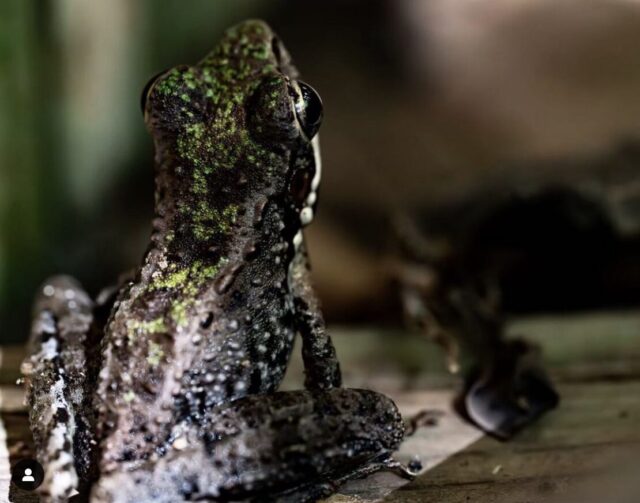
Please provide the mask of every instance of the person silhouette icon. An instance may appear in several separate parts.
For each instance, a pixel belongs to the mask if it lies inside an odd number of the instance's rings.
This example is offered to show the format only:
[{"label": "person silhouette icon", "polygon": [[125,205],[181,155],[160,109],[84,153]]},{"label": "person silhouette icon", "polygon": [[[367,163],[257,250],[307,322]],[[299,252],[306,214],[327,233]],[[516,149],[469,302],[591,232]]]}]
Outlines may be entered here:
[{"label": "person silhouette icon", "polygon": [[21,489],[27,491],[33,491],[40,486],[44,478],[44,471],[42,466],[34,459],[22,459],[15,464],[11,469],[11,482]]},{"label": "person silhouette icon", "polygon": [[35,478],[32,475],[32,471],[30,468],[26,468],[24,471],[24,475],[21,480],[22,482],[26,482],[30,483],[35,482]]}]

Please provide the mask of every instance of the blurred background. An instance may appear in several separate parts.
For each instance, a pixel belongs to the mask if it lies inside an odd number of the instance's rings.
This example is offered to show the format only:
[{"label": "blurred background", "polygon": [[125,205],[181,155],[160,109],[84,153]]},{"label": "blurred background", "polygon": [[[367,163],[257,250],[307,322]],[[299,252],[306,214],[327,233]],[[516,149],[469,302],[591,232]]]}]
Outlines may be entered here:
[{"label": "blurred background", "polygon": [[138,263],[148,243],[153,199],[153,151],[139,111],[140,92],[150,77],[175,64],[195,62],[207,53],[227,26],[251,16],[266,19],[284,40],[304,78],[318,90],[325,103],[325,118],[321,131],[323,178],[319,215],[308,231],[315,278],[329,323],[397,322],[400,318],[392,271],[398,215],[411,218],[424,233],[469,254],[508,243],[525,251],[501,278],[506,309],[513,312],[561,312],[637,306],[640,290],[640,2],[632,0],[304,0],[189,0],[89,2],[85,0],[3,0],[0,6],[0,341],[17,342],[26,339],[32,295],[47,275],[63,272],[77,276],[92,294]]}]

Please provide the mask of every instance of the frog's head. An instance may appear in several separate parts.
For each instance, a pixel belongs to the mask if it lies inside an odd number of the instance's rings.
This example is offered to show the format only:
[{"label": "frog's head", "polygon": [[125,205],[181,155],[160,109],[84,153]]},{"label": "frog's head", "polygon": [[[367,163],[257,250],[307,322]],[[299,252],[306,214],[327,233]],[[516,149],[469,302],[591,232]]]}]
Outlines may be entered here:
[{"label": "frog's head", "polygon": [[[318,95],[311,87],[297,79],[297,72],[285,48],[268,26],[260,21],[247,21],[227,30],[217,47],[197,65],[177,67],[161,74],[149,83],[143,94],[142,106],[147,126],[155,140],[159,163],[158,181],[160,193],[172,192],[173,199],[184,202],[180,210],[191,223],[195,238],[207,239],[230,227],[262,197],[279,202],[294,227],[305,225],[312,220],[320,174],[317,135],[322,117],[322,104]],[[230,222],[221,222],[222,215],[229,215]]]}]

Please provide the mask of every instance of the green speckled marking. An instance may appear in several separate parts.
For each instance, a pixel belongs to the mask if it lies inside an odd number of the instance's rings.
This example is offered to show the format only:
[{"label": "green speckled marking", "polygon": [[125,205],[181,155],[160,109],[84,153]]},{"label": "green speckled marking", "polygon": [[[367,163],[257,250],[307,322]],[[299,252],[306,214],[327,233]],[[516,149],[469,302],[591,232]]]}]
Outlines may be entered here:
[{"label": "green speckled marking", "polygon": [[[187,189],[196,199],[179,207],[181,215],[191,221],[189,226],[194,237],[199,241],[207,241],[230,232],[237,215],[238,207],[233,205],[221,208],[213,203],[216,174],[220,170],[232,170],[243,162],[258,166],[265,165],[265,172],[270,173],[269,162],[277,162],[277,157],[251,138],[244,120],[244,105],[264,78],[278,74],[276,60],[272,53],[268,28],[260,21],[249,21],[228,29],[218,46],[199,63],[191,67],[179,67],[169,71],[155,84],[153,92],[167,99],[178,99],[183,105],[169,119],[173,127],[178,126],[175,136],[175,148],[181,170],[175,169],[176,176],[186,175]],[[278,92],[274,91],[269,107],[278,107]],[[171,110],[176,110],[174,102],[164,101]]]},{"label": "green speckled marking", "polygon": [[[252,165],[264,170],[267,180],[281,161],[280,157],[256,141],[249,132],[245,116],[245,106],[265,77],[273,77],[279,73],[275,57],[272,53],[268,27],[260,22],[245,22],[228,30],[217,47],[195,66],[183,66],[172,69],[159,78],[152,88],[153,97],[151,115],[162,131],[162,137],[170,156],[168,189],[175,192],[177,226],[165,235],[164,245],[171,248],[182,246],[175,240],[186,232],[191,234],[191,242],[202,243],[203,249],[217,243],[232,232],[240,210],[237,204],[223,202],[218,184],[229,179],[225,171],[237,170],[241,165]],[[172,254],[166,253],[166,267],[153,273],[153,279],[146,289],[145,294],[160,290],[170,290],[172,301],[162,319],[142,323],[130,328],[131,335],[156,333],[167,329],[166,325],[185,326],[189,323],[189,313],[196,304],[201,288],[217,275],[229,259],[223,257],[211,265],[196,259],[188,265],[168,259]],[[277,108],[279,95],[275,90],[269,107]],[[149,342],[149,358],[155,362],[158,358]]]},{"label": "green speckled marking", "polygon": [[162,316],[153,320],[145,321],[140,321],[133,319],[127,320],[128,339],[131,341],[139,334],[167,333],[167,327]]},{"label": "green speckled marking", "polygon": [[195,302],[191,299],[184,299],[186,300],[178,301],[174,302],[171,307],[170,316],[171,318],[177,326],[185,326],[188,324],[187,309]]},{"label": "green speckled marking", "polygon": [[206,240],[212,237],[217,233],[225,234],[229,232],[236,220],[239,206],[231,204],[224,208],[222,212],[212,207],[205,201],[200,201],[194,211],[190,209],[193,222],[193,232],[196,238],[200,240]]},{"label": "green speckled marking", "polygon": [[225,258],[221,258],[216,265],[204,265],[201,260],[197,260],[192,263],[190,267],[178,268],[176,264],[171,264],[163,274],[156,278],[150,286],[151,290],[156,290],[161,288],[174,289],[178,289],[185,291],[197,290],[206,281],[214,278],[222,266],[229,261]]},{"label": "green speckled marking", "polygon": [[155,280],[152,285],[153,289],[168,288],[177,288],[184,284],[189,274],[189,269],[182,269],[171,272],[167,275],[162,277]]},{"label": "green speckled marking", "polygon": [[164,352],[161,346],[153,341],[149,341],[149,349],[147,359],[147,361],[151,367],[157,367],[161,361],[164,356]]},{"label": "green speckled marking", "polygon": [[[179,268],[174,264],[170,265],[163,276],[156,279],[150,286],[150,290],[156,290],[162,288],[175,290],[179,292],[170,308],[169,317],[174,324],[179,327],[187,325],[189,320],[187,315],[189,310],[196,302],[196,298],[200,288],[207,282],[216,277],[220,270],[229,260],[223,257],[215,264],[206,265],[200,260],[194,261],[190,267]],[[139,328],[143,324],[147,323],[154,327],[166,327],[164,322],[161,318],[152,322],[139,322],[134,324],[138,333],[153,333],[161,330],[144,331]]]}]

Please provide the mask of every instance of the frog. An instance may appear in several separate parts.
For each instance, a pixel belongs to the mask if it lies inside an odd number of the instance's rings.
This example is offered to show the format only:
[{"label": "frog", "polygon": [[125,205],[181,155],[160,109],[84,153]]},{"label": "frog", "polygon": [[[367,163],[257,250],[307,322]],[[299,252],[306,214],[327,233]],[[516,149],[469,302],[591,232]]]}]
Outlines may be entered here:
[{"label": "frog", "polygon": [[[151,242],[138,269],[92,299],[77,280],[64,275],[47,279],[36,297],[29,355],[23,363],[32,432],[45,477],[40,491],[44,501],[65,501],[77,493],[91,502],[262,501],[312,501],[335,492],[344,481],[386,469],[410,479],[414,474],[391,456],[405,436],[403,419],[392,399],[372,390],[343,388],[340,366],[311,281],[309,259],[303,229],[312,222],[317,206],[321,167],[318,135],[324,108],[319,94],[301,79],[284,44],[265,22],[251,19],[228,29],[214,49],[197,64],[177,66],[152,78],[142,94],[142,114],[155,146],[155,216],[152,223]],[[298,334],[305,371],[304,390],[279,391]]]}]

